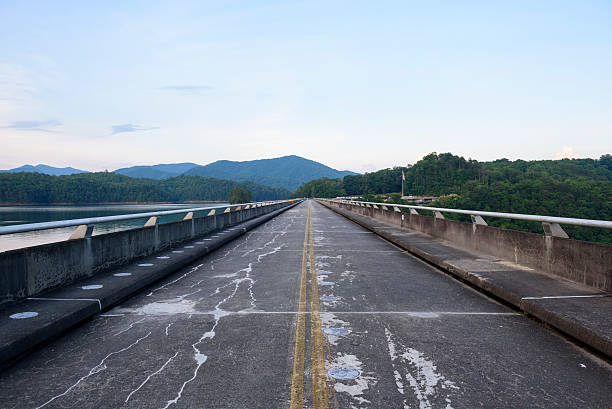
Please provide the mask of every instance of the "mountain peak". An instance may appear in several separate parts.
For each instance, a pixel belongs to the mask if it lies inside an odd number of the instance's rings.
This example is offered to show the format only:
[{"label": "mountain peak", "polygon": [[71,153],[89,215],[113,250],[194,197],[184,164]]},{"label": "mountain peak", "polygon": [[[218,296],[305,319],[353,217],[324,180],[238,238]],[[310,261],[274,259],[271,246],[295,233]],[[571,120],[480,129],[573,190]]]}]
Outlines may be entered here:
[{"label": "mountain peak", "polygon": [[220,160],[204,166],[195,167],[185,173],[189,175],[195,175],[240,181],[249,181],[270,186],[282,187],[293,191],[303,184],[311,180],[324,177],[331,178],[341,178],[348,174],[356,174],[349,171],[339,171],[318,162],[295,155],[287,155],[282,157],[244,161],[238,161]]}]

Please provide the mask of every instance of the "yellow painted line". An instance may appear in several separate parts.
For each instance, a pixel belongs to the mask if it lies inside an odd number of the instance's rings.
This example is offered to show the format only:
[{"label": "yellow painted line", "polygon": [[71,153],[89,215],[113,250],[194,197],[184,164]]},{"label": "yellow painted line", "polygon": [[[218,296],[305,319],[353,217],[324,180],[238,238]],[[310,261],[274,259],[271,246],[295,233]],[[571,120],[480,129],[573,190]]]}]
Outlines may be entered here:
[{"label": "yellow painted line", "polygon": [[325,358],[324,349],[325,345],[322,328],[318,292],[318,285],[316,271],[316,261],[314,253],[314,246],[312,228],[312,219],[309,211],[308,224],[309,222],[309,247],[311,291],[310,295],[311,317],[311,352],[312,374],[313,409],[328,409],[329,405],[329,392],[327,386],[325,367]]},{"label": "yellow painted line", "polygon": [[305,339],[305,324],[307,305],[307,254],[309,227],[310,211],[310,204],[308,210],[303,248],[299,298],[294,350],[293,357],[293,369],[291,381],[291,392],[290,409],[303,409],[304,384]]}]

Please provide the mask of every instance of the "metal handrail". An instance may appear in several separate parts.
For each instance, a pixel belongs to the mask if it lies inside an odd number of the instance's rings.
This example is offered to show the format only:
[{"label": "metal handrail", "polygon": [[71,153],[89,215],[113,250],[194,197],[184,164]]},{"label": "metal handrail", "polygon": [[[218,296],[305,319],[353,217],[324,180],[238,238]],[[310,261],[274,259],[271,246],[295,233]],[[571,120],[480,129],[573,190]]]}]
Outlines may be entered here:
[{"label": "metal handrail", "polygon": [[250,205],[266,205],[284,202],[284,201],[276,201],[254,202],[240,204],[206,207],[193,208],[163,211],[119,215],[65,220],[5,226],[0,226],[0,235],[19,233],[34,231],[85,225],[93,225],[101,223],[151,217],[155,217],[168,215],[201,211],[209,211],[213,209],[223,209],[240,207]]},{"label": "metal handrail", "polygon": [[388,206],[402,208],[426,210],[436,212],[441,212],[463,214],[472,216],[504,218],[518,220],[532,221],[544,223],[570,225],[600,228],[612,229],[612,221],[560,217],[509,213],[469,210],[431,207],[425,206],[370,202],[362,201],[334,200],[345,203],[360,203],[381,206]]}]

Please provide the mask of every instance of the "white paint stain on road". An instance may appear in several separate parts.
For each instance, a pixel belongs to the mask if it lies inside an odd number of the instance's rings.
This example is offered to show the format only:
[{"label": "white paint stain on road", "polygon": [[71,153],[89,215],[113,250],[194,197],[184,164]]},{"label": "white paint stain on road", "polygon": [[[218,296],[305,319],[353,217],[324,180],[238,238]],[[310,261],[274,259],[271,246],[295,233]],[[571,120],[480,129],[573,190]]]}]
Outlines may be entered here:
[{"label": "white paint stain on road", "polygon": [[[357,371],[359,371],[360,375],[353,379],[343,381],[334,383],[334,388],[336,392],[349,394],[354,403],[360,406],[365,405],[367,408],[371,402],[363,397],[364,392],[377,383],[376,378],[365,374],[362,368],[363,364],[356,356],[351,354],[343,355],[339,353],[332,362],[331,365],[327,363],[327,372],[334,368],[351,368]],[[358,406],[350,405],[354,408]]]},{"label": "white paint stain on road", "polygon": [[323,260],[328,259],[335,259],[340,260],[342,259],[342,255],[331,256],[327,255],[318,255],[317,254],[316,259],[320,260],[319,259]]},{"label": "white paint stain on road", "polygon": [[[320,312],[321,322],[324,331],[331,328],[343,328],[352,331],[349,323],[338,318],[337,318],[335,314],[328,312]],[[343,338],[340,334],[328,333],[326,331],[327,338],[330,345],[336,346],[339,339]]]},{"label": "white paint stain on road", "polygon": [[[446,409],[452,409],[450,396],[446,390],[453,389],[458,389],[453,382],[449,381],[442,375],[438,373],[436,365],[425,357],[423,353],[413,348],[407,347],[399,342],[394,342],[392,333],[385,327],[385,332],[389,353],[394,371],[395,378],[397,389],[400,394],[405,396],[403,380],[407,381],[419,403],[419,409],[429,409],[439,406],[436,401],[444,400],[446,404]],[[403,404],[405,409],[409,407],[407,398],[405,398]],[[405,372],[403,378],[400,371]]]},{"label": "white paint stain on road", "polygon": [[163,315],[186,314],[191,314],[196,312],[195,307],[196,302],[191,300],[181,299],[179,300],[176,299],[172,300],[168,300],[150,303],[143,306],[135,310],[136,314],[151,315]]}]

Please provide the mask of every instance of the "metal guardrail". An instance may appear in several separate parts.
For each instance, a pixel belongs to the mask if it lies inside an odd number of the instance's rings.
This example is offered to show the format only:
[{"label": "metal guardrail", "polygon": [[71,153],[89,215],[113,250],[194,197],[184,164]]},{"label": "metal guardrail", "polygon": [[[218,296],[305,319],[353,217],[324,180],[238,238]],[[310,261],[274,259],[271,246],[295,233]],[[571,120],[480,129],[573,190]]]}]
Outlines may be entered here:
[{"label": "metal guardrail", "polygon": [[356,205],[365,207],[382,208],[388,211],[388,207],[393,207],[395,211],[400,212],[400,208],[405,208],[410,209],[410,214],[419,214],[416,210],[426,210],[434,212],[436,218],[444,219],[442,212],[468,215],[472,218],[472,223],[480,225],[488,225],[482,217],[491,217],[538,222],[542,223],[544,231],[547,236],[551,236],[569,238],[566,232],[562,229],[560,224],[598,228],[612,229],[612,221],[546,216],[497,212],[480,211],[423,206],[394,204],[372,202],[345,200],[340,200],[336,199],[330,201]]},{"label": "metal guardrail", "polygon": [[216,209],[225,209],[231,211],[256,207],[260,207],[285,202],[289,200],[281,200],[277,201],[254,202],[241,204],[193,208],[129,214],[65,220],[57,221],[5,226],[0,227],[0,235],[69,227],[78,226],[77,230],[72,234],[71,239],[91,236],[92,231],[95,224],[110,222],[146,218],[150,218],[144,226],[154,226],[157,222],[157,218],[161,216],[185,213],[185,220],[191,219],[194,213],[200,211],[209,211],[209,216],[216,214]]}]

